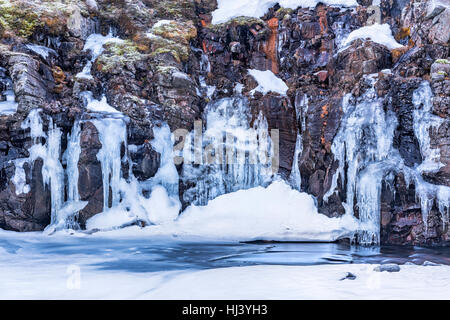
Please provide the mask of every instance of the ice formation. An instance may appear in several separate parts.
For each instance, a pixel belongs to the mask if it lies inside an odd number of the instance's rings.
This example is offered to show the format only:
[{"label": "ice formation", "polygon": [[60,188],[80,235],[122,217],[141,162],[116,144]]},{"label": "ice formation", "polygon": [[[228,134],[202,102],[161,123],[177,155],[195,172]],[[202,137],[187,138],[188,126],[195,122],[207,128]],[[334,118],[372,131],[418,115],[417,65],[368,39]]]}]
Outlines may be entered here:
[{"label": "ice formation", "polygon": [[28,49],[42,57],[44,60],[48,58],[49,54],[53,54],[54,56],[58,56],[58,53],[54,50],[50,48],[43,46],[31,44],[27,44],[26,47]]},{"label": "ice formation", "polygon": [[5,78],[3,79],[6,89],[6,90],[2,92],[0,90],[0,98],[3,94],[4,98],[4,101],[0,101],[0,116],[5,115],[10,115],[14,114],[17,110],[18,104],[15,100],[15,94],[13,88],[13,84],[12,80],[8,77],[6,77],[6,69],[0,67],[0,75]]},{"label": "ice formation", "polygon": [[204,205],[210,200],[222,194],[268,184],[273,176],[272,163],[273,154],[271,137],[269,135],[267,122],[261,113],[251,128],[250,123],[250,112],[247,99],[241,96],[221,99],[207,105],[205,112],[206,131],[202,134],[201,126],[187,136],[183,152],[184,160],[182,179],[186,181],[195,180],[195,186],[185,193],[185,201],[199,205]]},{"label": "ice formation", "polygon": [[424,82],[414,93],[413,102],[415,107],[414,116],[414,130],[420,142],[421,150],[424,157],[424,163],[415,168],[407,167],[397,150],[393,146],[393,135],[398,122],[392,111],[385,112],[383,108],[383,98],[378,97],[375,91],[374,86],[376,75],[371,75],[366,78],[371,83],[371,87],[360,99],[356,99],[350,94],[345,96],[343,102],[344,119],[332,145],[332,151],[335,157],[339,162],[339,168],[333,177],[331,189],[324,196],[325,202],[335,192],[340,177],[346,191],[345,214],[353,216],[355,208],[358,208],[360,224],[358,234],[358,242],[362,244],[380,243],[380,202],[382,183],[392,184],[395,173],[403,172],[408,183],[414,183],[417,196],[420,202],[425,226],[427,226],[428,215],[435,203],[442,215],[444,221],[448,219],[448,213],[450,194],[450,187],[433,185],[423,180],[422,173],[424,168],[436,168],[436,160],[439,150],[431,149],[429,133],[430,128],[435,127],[440,124],[441,120],[431,114],[431,90],[428,82]]},{"label": "ice formation", "polygon": [[92,79],[91,71],[92,65],[100,54],[104,51],[104,44],[111,42],[119,43],[123,42],[123,40],[113,36],[112,30],[105,36],[98,34],[91,34],[86,40],[83,50],[91,52],[91,58],[80,73],[75,77],[82,78]]},{"label": "ice formation", "polygon": [[[359,99],[347,94],[343,99],[343,120],[332,145],[332,151],[339,164],[330,189],[323,198],[326,202],[337,189],[340,182],[345,193],[345,215],[340,218],[329,218],[318,213],[315,201],[311,196],[301,192],[301,174],[299,166],[308,107],[308,96],[304,96],[296,107],[298,133],[289,185],[279,180],[274,167],[276,136],[270,132],[264,113],[252,114],[248,100],[242,94],[243,85],[237,82],[233,96],[210,101],[205,108],[203,122],[194,124],[194,130],[185,136],[183,149],[178,154],[173,151],[174,136],[165,122],[155,124],[151,147],[161,155],[160,166],[154,176],[145,181],[139,181],[132,173],[132,162],[128,153],[137,151],[138,146],[129,146],[127,140],[127,117],[109,104],[105,95],[98,101],[90,91],[81,93],[91,120],[77,120],[67,138],[67,149],[62,153],[62,129],[57,127],[49,116],[45,132],[41,109],[32,110],[22,125],[22,129],[29,129],[32,144],[29,158],[15,160],[15,174],[12,180],[18,195],[31,191],[26,182],[25,165],[32,166],[36,159],[41,158],[43,162],[42,173],[43,180],[51,195],[51,224],[46,232],[65,228],[78,229],[77,214],[87,203],[80,200],[78,163],[81,151],[80,138],[83,121],[90,121],[97,129],[101,146],[96,157],[101,165],[103,189],[103,211],[88,220],[86,225],[88,229],[110,230],[138,223],[151,226],[154,233],[199,236],[208,238],[325,241],[333,241],[342,237],[356,237],[360,244],[377,244],[380,240],[380,200],[383,184],[391,184],[397,173],[402,172],[408,183],[414,184],[425,225],[433,207],[439,209],[444,223],[448,223],[450,187],[429,184],[422,177],[423,172],[440,170],[440,149],[434,149],[430,133],[447,120],[432,115],[432,93],[428,82],[423,82],[413,95],[413,108],[414,132],[419,142],[424,163],[412,168],[405,165],[399,153],[393,146],[393,137],[397,122],[395,114],[384,107],[385,101],[375,93],[376,74],[366,78],[370,88]],[[271,72],[250,69],[249,73],[259,83],[254,92],[287,94],[288,86]],[[91,50],[92,57],[78,77],[90,77],[92,65],[108,41],[122,42],[111,33],[106,36],[94,34],[87,39],[84,50]],[[353,31],[342,44],[347,45],[354,39],[367,36],[389,47],[397,47],[383,26],[377,25]],[[206,84],[206,76],[211,70],[207,55],[201,52],[198,94],[213,99],[216,88]],[[260,0],[256,8],[253,1],[241,13],[256,16],[277,2]],[[219,8],[214,15],[216,19],[224,6],[242,9],[243,2],[219,1]],[[190,205],[180,216],[179,181],[187,187],[182,200]],[[282,6],[312,6],[317,2],[279,1]],[[182,156],[184,161],[180,177],[173,156]],[[349,6],[354,5],[353,1],[326,1]],[[176,76],[187,77],[184,73],[179,72]],[[159,25],[171,22],[163,21]]]},{"label": "ice formation", "polygon": [[305,129],[306,125],[306,113],[308,109],[308,98],[306,94],[302,98],[300,102],[296,107],[297,124],[299,125],[300,129],[297,135],[293,161],[292,168],[289,180],[293,188],[301,192],[301,174],[299,166],[299,158],[303,151],[303,138],[302,134]]}]

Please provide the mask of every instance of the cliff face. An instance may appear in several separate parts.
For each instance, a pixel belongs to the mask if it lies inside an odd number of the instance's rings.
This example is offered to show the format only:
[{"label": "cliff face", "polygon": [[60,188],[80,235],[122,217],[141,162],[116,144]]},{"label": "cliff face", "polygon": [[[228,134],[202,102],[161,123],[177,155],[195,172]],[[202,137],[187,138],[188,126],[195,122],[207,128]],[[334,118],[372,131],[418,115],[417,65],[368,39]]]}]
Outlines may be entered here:
[{"label": "cliff face", "polygon": [[[144,182],[155,177],[164,163],[164,153],[150,142],[166,123],[171,130],[193,131],[196,120],[204,119],[217,101],[238,96],[246,101],[246,118],[253,126],[262,114],[270,131],[275,128],[279,133],[279,175],[290,183],[297,174],[297,187],[315,197],[320,212],[333,218],[349,212],[364,222],[373,210],[378,221],[380,242],[388,244],[450,244],[448,213],[450,180],[449,77],[449,40],[450,10],[448,2],[401,0],[361,1],[357,7],[345,8],[320,4],[313,8],[286,9],[276,5],[260,18],[239,17],[220,24],[212,24],[212,13],[217,7],[216,0],[85,0],[62,1],[0,0],[0,90],[3,101],[13,92],[15,100],[8,112],[0,108],[0,228],[19,231],[43,230],[53,219],[56,210],[73,198],[70,192],[77,188],[75,200],[85,202],[74,220],[83,228],[88,219],[115,203],[114,186],[105,185],[105,164],[98,155],[106,140],[98,123],[100,116],[89,107],[90,103],[106,99],[108,105],[126,117],[125,137],[118,144],[119,173],[122,178]],[[208,180],[214,168],[206,167],[187,172],[186,165],[177,164],[178,178],[176,189],[183,206],[204,202],[197,193],[206,192],[206,199],[234,190],[228,186],[214,193],[215,180]],[[394,47],[359,37],[346,42],[351,32],[376,23],[389,26],[398,46]],[[259,83],[247,70],[269,70],[288,85],[286,94],[256,90]],[[85,47],[91,34],[113,35],[122,40],[106,42],[98,53]],[[79,152],[73,166],[71,138],[79,137]],[[56,150],[50,148],[53,133],[59,136]],[[34,152],[35,146],[44,147],[46,154]],[[367,190],[365,181],[374,182],[374,190]],[[57,177],[59,182],[59,201],[55,195]],[[30,115],[38,109],[40,122]],[[50,167],[49,157],[60,165]],[[88,76],[82,72],[91,63]],[[116,174],[112,165],[109,180]],[[200,190],[199,180],[207,186]],[[70,175],[76,167],[77,176]]]}]

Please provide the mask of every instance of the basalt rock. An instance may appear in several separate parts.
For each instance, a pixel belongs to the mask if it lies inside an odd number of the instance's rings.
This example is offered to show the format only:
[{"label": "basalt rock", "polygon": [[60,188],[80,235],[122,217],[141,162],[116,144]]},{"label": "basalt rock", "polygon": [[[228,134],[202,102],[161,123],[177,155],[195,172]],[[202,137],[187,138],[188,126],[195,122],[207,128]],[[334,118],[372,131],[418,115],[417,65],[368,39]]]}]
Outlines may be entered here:
[{"label": "basalt rock", "polygon": [[[449,72],[448,7],[439,2],[411,0],[380,1],[379,7],[372,5],[373,1],[360,0],[357,8],[339,8],[320,4],[313,8],[286,9],[276,5],[260,18],[239,17],[213,26],[211,12],[217,8],[217,0],[121,0],[55,1],[51,2],[10,0],[0,5],[0,101],[5,101],[6,79],[11,80],[19,110],[14,115],[0,115],[0,228],[19,231],[43,230],[50,222],[50,195],[41,173],[43,162],[40,158],[23,166],[28,191],[17,194],[14,181],[17,160],[27,158],[34,138],[20,126],[31,110],[41,108],[45,132],[52,123],[62,130],[61,155],[67,148],[69,135],[76,119],[81,123],[81,153],[78,163],[80,200],[89,202],[79,215],[78,221],[83,228],[88,219],[104,210],[102,167],[97,157],[102,145],[90,111],[86,109],[83,92],[91,91],[96,100],[105,96],[108,104],[126,116],[128,152],[122,147],[122,157],[129,159],[122,164],[123,177],[129,179],[130,171],[139,182],[155,177],[162,160],[151,144],[155,128],[166,122],[172,131],[179,129],[192,131],[195,121],[203,118],[205,105],[217,99],[241,95],[249,101],[250,126],[262,113],[270,130],[279,130],[279,176],[288,181],[294,165],[298,165],[301,175],[301,190],[315,197],[320,213],[334,218],[345,214],[345,188],[340,177],[335,192],[325,200],[324,196],[330,189],[339,164],[331,148],[344,119],[343,98],[347,93],[360,98],[370,89],[366,76],[376,77],[375,93],[382,100],[384,110],[395,114],[397,125],[394,131],[393,146],[399,153],[406,167],[413,169],[424,160],[414,129],[413,95],[424,80],[429,81],[433,92],[432,113],[443,120],[441,125],[430,131],[430,147],[439,150],[441,167],[435,171],[422,173],[424,181],[437,185],[450,186]],[[450,241],[449,227],[443,223],[440,209],[434,202],[425,222],[414,184],[409,183],[402,172],[393,172],[382,184],[380,195],[381,242],[386,244],[445,245]],[[404,47],[393,50],[368,39],[358,39],[343,48],[343,41],[350,32],[376,22],[389,24],[395,38]],[[106,44],[93,65],[90,79],[76,76],[93,56],[82,48],[91,33],[113,33],[125,41]],[[288,85],[288,93],[252,93],[259,83],[248,74],[248,69],[270,70]],[[293,164],[298,134],[303,141],[297,164]],[[180,181],[180,196],[194,185],[184,186]],[[354,212],[358,217],[359,211],[355,204]]]},{"label": "basalt rock", "polygon": [[79,222],[81,226],[85,225],[87,219],[103,211],[103,195],[102,172],[101,164],[97,158],[97,154],[102,146],[99,139],[98,132],[94,125],[90,122],[85,122],[82,126],[81,130],[80,141],[81,152],[78,164],[79,176],[78,184],[80,193],[80,200],[89,202],[86,206],[79,214]]},{"label": "basalt rock", "polygon": [[276,134],[279,142],[279,174],[283,177],[287,179],[290,175],[293,164],[298,128],[296,120],[295,107],[291,105],[290,100],[286,97],[280,96],[273,94],[269,94],[262,96],[258,99],[257,93],[250,103],[254,120],[256,120],[261,112],[267,120],[269,133],[275,133],[271,130],[277,130]]}]

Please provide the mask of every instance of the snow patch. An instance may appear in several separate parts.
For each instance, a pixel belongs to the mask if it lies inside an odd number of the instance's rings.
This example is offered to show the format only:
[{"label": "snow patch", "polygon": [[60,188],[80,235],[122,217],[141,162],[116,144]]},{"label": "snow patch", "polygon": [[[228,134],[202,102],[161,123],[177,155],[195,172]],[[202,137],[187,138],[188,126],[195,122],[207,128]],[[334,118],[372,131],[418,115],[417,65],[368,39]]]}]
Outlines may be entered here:
[{"label": "snow patch", "polygon": [[284,95],[288,92],[288,87],[284,81],[277,77],[272,71],[268,70],[264,71],[260,71],[255,69],[249,69],[248,72],[258,83],[258,87],[252,90],[250,93],[253,94],[257,91],[261,92],[262,94],[266,94],[271,91]]},{"label": "snow patch", "polygon": [[119,113],[120,115],[120,111],[117,110],[110,105],[108,104],[107,99],[105,95],[102,96],[101,100],[98,100],[94,99],[91,92],[84,92],[84,94],[87,100],[87,103],[86,108],[91,111],[93,112],[104,113]]},{"label": "snow patch", "polygon": [[356,7],[358,4],[356,0],[281,0],[218,0],[218,8],[212,12],[213,19],[212,20],[212,24],[217,24],[224,23],[234,18],[244,16],[257,18],[261,17],[272,7],[278,3],[281,7],[286,8],[295,9],[299,7],[306,8],[313,8],[320,2],[328,5],[350,7]]},{"label": "snow patch", "polygon": [[385,46],[390,50],[402,47],[402,45],[397,42],[394,38],[391,31],[389,24],[374,24],[372,25],[363,27],[353,31],[348,36],[342,45],[344,48],[349,45],[356,39],[369,39],[375,42]]},{"label": "snow patch", "polygon": [[88,230],[92,230],[96,229],[103,230],[113,229],[128,225],[137,219],[134,214],[127,212],[123,210],[119,207],[113,207],[115,208],[106,209],[101,213],[94,216],[87,220],[86,227]]}]

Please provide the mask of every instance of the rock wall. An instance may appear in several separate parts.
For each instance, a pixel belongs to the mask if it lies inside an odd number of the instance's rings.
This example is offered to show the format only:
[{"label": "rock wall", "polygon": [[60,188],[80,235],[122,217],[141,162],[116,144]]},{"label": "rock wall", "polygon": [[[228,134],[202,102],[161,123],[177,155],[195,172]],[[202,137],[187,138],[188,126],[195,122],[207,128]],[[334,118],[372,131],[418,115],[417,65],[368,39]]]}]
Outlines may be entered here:
[{"label": "rock wall", "polygon": [[[204,107],[211,101],[232,96],[238,83],[243,84],[242,95],[248,98],[253,122],[262,112],[270,128],[280,131],[280,176],[288,181],[294,164],[297,136],[302,135],[302,151],[298,158],[302,190],[316,197],[320,213],[332,217],[344,215],[347,189],[342,176],[338,178],[336,192],[329,192],[340,165],[333,151],[333,143],[345,116],[343,97],[350,93],[357,99],[369,90],[366,75],[378,74],[375,86],[377,96],[383,99],[384,109],[395,113],[398,124],[394,133],[393,145],[407,168],[414,168],[425,160],[414,127],[414,93],[424,80],[429,81],[433,94],[431,112],[442,120],[438,128],[429,129],[431,149],[439,149],[440,169],[423,173],[423,179],[434,185],[450,186],[449,73],[449,6],[445,3],[435,5],[433,1],[384,0],[374,9],[371,1],[360,1],[357,8],[338,8],[320,4],[313,8],[284,9],[276,5],[260,18],[236,18],[222,24],[213,25],[211,13],[217,7],[216,0],[188,0],[54,1],[50,4],[37,1],[8,0],[0,3],[0,65],[5,71],[0,83],[0,90],[9,78],[13,84],[17,113],[0,116],[0,228],[19,231],[43,230],[50,222],[51,214],[49,189],[41,178],[42,159],[38,157],[24,164],[24,181],[30,189],[18,193],[15,182],[18,160],[31,157],[29,151],[35,139],[29,129],[24,129],[22,123],[32,109],[42,109],[44,131],[49,130],[50,122],[62,129],[61,156],[67,147],[67,138],[76,120],[82,120],[80,140],[81,151],[78,163],[80,200],[88,202],[79,215],[79,224],[84,227],[87,219],[103,210],[102,168],[97,155],[102,146],[82,92],[91,91],[96,99],[106,96],[108,104],[128,116],[127,140],[134,150],[121,150],[132,160],[122,164],[125,177],[129,169],[140,182],[156,175],[162,157],[150,144],[154,136],[153,129],[165,121],[173,131],[177,129],[193,130],[195,120],[202,119]],[[450,244],[450,230],[445,220],[439,203],[434,201],[425,220],[415,188],[401,172],[393,172],[394,177],[383,183],[380,196],[380,242],[388,244],[443,245]],[[374,22],[387,23],[402,47],[393,49],[369,40],[359,39],[344,47],[343,41],[350,32]],[[90,79],[77,76],[92,56],[91,52],[82,50],[90,33],[117,34],[124,42],[107,44],[94,62]],[[247,69],[270,70],[289,86],[287,95],[252,93],[258,85]],[[180,200],[186,189],[180,184]],[[216,89],[211,93],[205,92],[208,86]],[[357,202],[352,210],[358,215]]]}]

